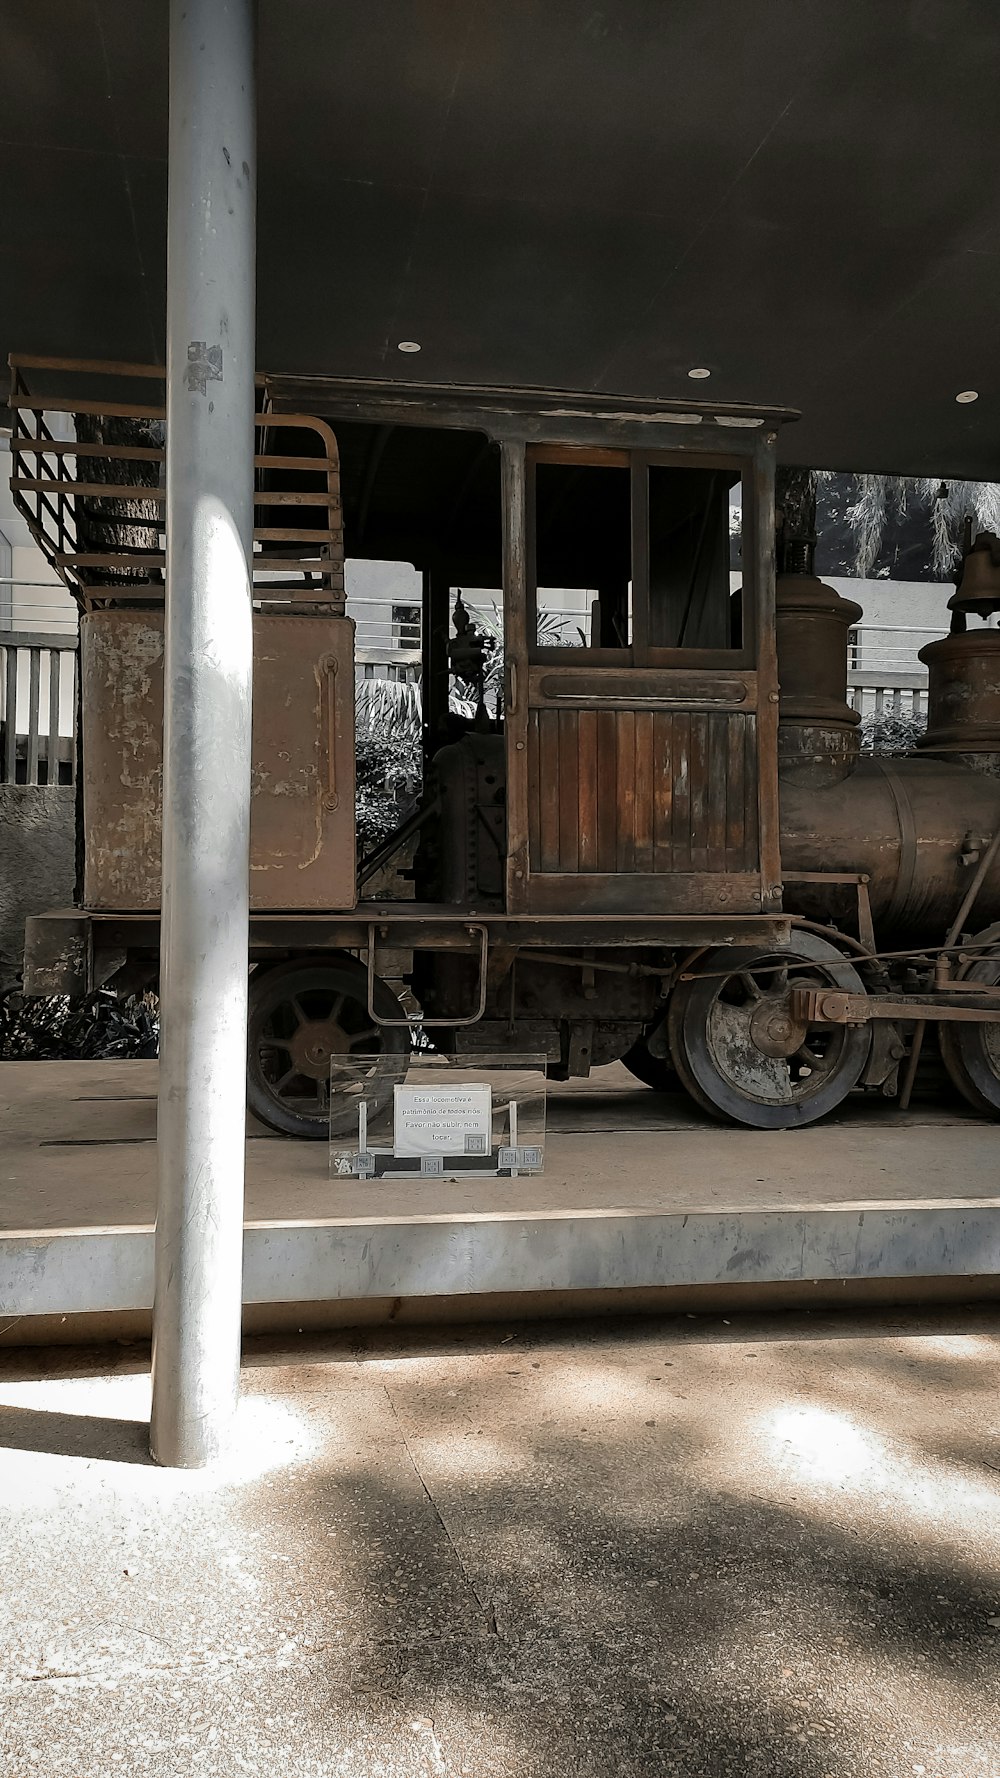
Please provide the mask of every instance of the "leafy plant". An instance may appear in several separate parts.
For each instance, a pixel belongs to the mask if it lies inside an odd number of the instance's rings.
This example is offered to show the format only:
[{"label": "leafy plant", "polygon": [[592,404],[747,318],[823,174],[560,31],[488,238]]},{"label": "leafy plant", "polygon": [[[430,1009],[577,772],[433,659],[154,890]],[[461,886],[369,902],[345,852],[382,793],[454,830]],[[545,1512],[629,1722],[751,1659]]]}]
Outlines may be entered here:
[{"label": "leafy plant", "polygon": [[65,995],[26,999],[16,987],[0,994],[0,1060],[126,1059],[155,1057],[158,1049],[159,1018],[157,998],[151,993],[119,999],[111,989],[102,989],[78,1002]]},{"label": "leafy plant", "polygon": [[410,682],[374,679],[359,681],[356,688],[356,816],[359,842],[363,851],[369,851],[386,839],[413,809],[419,794],[422,776],[420,687]]},{"label": "leafy plant", "polygon": [[[418,800],[422,778],[421,726],[422,722],[421,686],[417,683],[375,678],[356,682],[356,811],[359,842],[363,852],[372,850],[385,839],[411,814]],[[469,608],[474,627],[484,643],[483,698],[489,717],[499,719],[503,703],[504,657],[502,613],[495,603],[489,608]],[[460,677],[452,677],[449,695],[449,710],[472,723],[478,710],[477,685]],[[560,613],[540,612],[538,622],[538,641],[550,647],[569,643]]]},{"label": "leafy plant", "polygon": [[860,730],[862,751],[877,756],[888,756],[906,754],[912,751],[926,727],[926,719],[915,715],[883,708],[864,719]]}]

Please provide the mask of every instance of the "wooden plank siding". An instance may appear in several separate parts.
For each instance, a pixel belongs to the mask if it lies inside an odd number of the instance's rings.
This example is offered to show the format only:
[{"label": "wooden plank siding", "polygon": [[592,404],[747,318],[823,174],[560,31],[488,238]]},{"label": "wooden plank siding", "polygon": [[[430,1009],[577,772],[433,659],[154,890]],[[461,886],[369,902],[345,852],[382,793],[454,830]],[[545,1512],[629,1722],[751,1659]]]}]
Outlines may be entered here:
[{"label": "wooden plank siding", "polygon": [[530,710],[528,735],[530,871],[534,874],[744,874],[759,869],[758,840],[756,718],[753,712],[716,711],[680,712],[541,708]]}]

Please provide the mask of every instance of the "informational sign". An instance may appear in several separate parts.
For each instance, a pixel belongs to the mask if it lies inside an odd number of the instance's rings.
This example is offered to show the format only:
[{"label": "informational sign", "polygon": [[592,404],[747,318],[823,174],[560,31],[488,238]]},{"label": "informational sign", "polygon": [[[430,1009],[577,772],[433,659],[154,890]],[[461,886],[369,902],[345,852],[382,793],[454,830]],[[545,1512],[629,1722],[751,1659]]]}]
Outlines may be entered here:
[{"label": "informational sign", "polygon": [[489,1156],[491,1150],[492,1090],[488,1082],[450,1086],[395,1085],[394,1090],[394,1157]]}]

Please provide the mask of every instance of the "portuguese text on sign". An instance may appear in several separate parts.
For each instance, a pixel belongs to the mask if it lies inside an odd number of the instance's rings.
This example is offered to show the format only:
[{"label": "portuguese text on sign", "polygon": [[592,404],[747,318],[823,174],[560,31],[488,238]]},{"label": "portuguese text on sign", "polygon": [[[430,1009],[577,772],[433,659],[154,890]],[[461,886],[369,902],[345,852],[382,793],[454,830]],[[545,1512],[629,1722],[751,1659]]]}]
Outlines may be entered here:
[{"label": "portuguese text on sign", "polygon": [[476,1083],[458,1086],[428,1087],[398,1085],[394,1086],[394,1153],[396,1157],[419,1156],[488,1156],[491,1150],[492,1090],[489,1084]]}]

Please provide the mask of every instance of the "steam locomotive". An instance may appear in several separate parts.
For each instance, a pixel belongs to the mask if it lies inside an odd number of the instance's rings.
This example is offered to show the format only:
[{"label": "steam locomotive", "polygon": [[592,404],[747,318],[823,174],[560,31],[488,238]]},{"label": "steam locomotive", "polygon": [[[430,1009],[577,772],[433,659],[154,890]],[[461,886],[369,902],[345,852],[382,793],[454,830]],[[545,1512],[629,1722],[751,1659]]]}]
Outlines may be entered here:
[{"label": "steam locomotive", "polygon": [[[388,1091],[418,1030],[451,1053],[542,1052],[554,1077],[580,1076],[616,1058],[657,1089],[677,1079],[707,1112],[748,1127],[786,1128],[824,1117],[857,1087],[908,1101],[929,1029],[955,1086],[980,1113],[1000,1112],[1000,634],[984,621],[1000,607],[1000,544],[988,534],[969,540],[950,633],[921,652],[929,671],[929,728],[912,757],[864,758],[846,692],[848,631],[861,610],[812,575],[808,539],[775,497],[776,441],[789,411],[577,395],[261,377],[258,410],[249,1106],[268,1125],[289,1134],[319,1138],[354,1115],[330,1090],[331,1068],[353,1058],[373,1092]],[[155,983],[158,958],[163,566],[161,402],[147,396],[156,368],[13,360],[14,497],[81,606],[80,905],[28,921],[25,991],[86,993],[105,981],[123,990]],[[344,603],[344,555],[412,563],[422,575],[422,798],[386,842],[359,858],[354,791],[354,631]],[[87,447],[52,471],[46,419],[58,378],[92,393],[58,397]],[[502,610],[502,694],[489,708],[486,641],[457,592]],[[145,427],[130,477],[121,427]],[[730,567],[733,507],[742,513],[740,573]],[[449,695],[457,678],[472,698],[459,716]],[[58,538],[42,498],[62,514]]]}]

